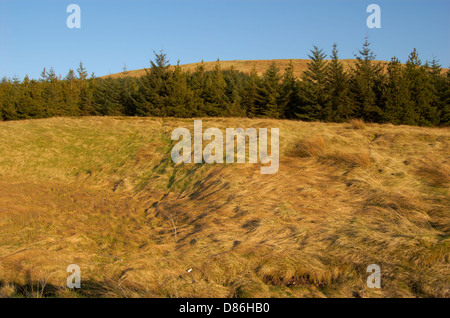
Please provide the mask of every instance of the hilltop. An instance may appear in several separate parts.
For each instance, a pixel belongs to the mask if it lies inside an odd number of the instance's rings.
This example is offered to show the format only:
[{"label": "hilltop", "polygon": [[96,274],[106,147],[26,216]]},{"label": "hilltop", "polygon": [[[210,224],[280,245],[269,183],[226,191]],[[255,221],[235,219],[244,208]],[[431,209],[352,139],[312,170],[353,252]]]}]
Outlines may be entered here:
[{"label": "hilltop", "polygon": [[[274,62],[280,70],[283,71],[287,68],[291,60],[291,59],[275,59],[273,60],[244,60],[220,61],[221,68],[224,70],[230,69],[231,67],[238,71],[240,71],[247,74],[251,72],[251,71],[254,66],[258,75],[261,76],[269,67]],[[194,72],[197,66],[203,63],[206,71],[212,71],[217,62],[218,61],[210,61],[208,62],[192,63],[188,64],[180,65],[183,70]],[[299,78],[307,68],[307,65],[310,60],[306,59],[292,59],[292,60],[294,67],[294,75]],[[136,77],[140,77],[146,74],[145,69],[141,69],[137,70],[133,70],[129,71],[125,74],[122,72],[104,76],[105,77],[110,77],[114,78],[126,76]],[[354,64],[356,60],[352,59],[348,59],[344,60],[341,60],[345,69],[349,69],[350,66]],[[381,61],[376,61],[379,63],[388,63]]]},{"label": "hilltop", "polygon": [[[450,130],[446,128],[428,128],[372,124],[357,122],[338,124],[265,119],[227,118],[203,118],[203,128],[216,127],[223,131],[228,127],[280,127],[280,168],[275,175],[260,175],[260,164],[173,164],[169,155],[173,144],[169,136],[176,127],[193,128],[193,119],[155,118],[85,117],[81,118],[61,118],[0,122],[0,244],[0,297],[78,297],[82,296],[113,297],[449,297],[449,194],[449,162]],[[82,290],[71,291],[65,288],[68,264],[78,264],[82,271]],[[366,267],[371,264],[381,265],[382,289],[368,289]]]},{"label": "hilltop", "polygon": [[[275,59],[271,60],[242,60],[220,61],[221,69],[226,70],[232,68],[238,71],[249,74],[254,66],[258,75],[261,76],[269,67],[273,62],[283,72],[288,66],[291,60],[292,60],[294,68],[294,75],[299,79],[303,73],[307,68],[307,64],[311,61],[308,59]],[[180,65],[183,70],[193,72],[199,65],[203,63],[206,71],[212,71],[217,62],[218,61],[209,61],[205,62],[194,63]],[[137,70],[130,70],[125,73],[123,72],[102,76],[105,78],[109,77],[116,78],[125,76],[136,77],[140,77],[146,74],[146,69],[139,69]],[[342,59],[341,61],[345,70],[349,70],[355,63],[357,59]],[[373,61],[387,66],[388,62],[385,61]],[[448,69],[443,68],[441,72],[446,72]]]}]

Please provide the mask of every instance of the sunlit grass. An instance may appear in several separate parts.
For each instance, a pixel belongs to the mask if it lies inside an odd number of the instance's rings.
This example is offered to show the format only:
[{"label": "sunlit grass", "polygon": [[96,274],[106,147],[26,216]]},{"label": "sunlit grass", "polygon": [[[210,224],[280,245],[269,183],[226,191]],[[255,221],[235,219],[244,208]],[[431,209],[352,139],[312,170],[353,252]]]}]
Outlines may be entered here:
[{"label": "sunlit grass", "polygon": [[[217,118],[203,119],[203,128],[280,128],[280,169],[275,175],[260,175],[260,164],[173,164],[170,157],[172,130],[178,127],[193,129],[193,119],[129,118],[59,118],[0,123],[0,297],[321,297],[412,297],[449,297],[449,272],[450,230],[448,180],[450,129],[364,124],[364,130],[351,123],[338,124],[310,123],[282,120]],[[82,268],[82,290],[72,292],[65,287],[67,266],[74,263]],[[382,269],[382,290],[370,290],[365,284],[368,264],[379,264]]]}]

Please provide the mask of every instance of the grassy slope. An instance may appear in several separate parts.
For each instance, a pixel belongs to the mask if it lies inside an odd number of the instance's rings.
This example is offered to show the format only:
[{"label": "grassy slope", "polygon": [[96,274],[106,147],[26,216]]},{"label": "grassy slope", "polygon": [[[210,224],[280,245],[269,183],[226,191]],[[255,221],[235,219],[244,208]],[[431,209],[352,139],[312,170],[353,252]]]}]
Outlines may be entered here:
[{"label": "grassy slope", "polygon": [[[280,127],[280,171],[273,175],[260,175],[259,164],[219,165],[173,165],[170,158],[170,134],[175,127],[193,128],[193,119],[55,118],[50,119],[0,123],[0,296],[52,296],[245,297],[288,297],[449,296],[449,159],[450,129],[381,125],[366,125],[357,130],[357,125],[314,123],[257,119],[203,119],[204,127]],[[83,289],[75,293],[66,289],[67,266],[73,262],[81,267]],[[381,265],[383,289],[371,290],[366,287],[366,267],[373,263]]]},{"label": "grassy slope", "polygon": [[[275,63],[282,73],[287,68],[291,60],[289,59],[277,59],[275,60],[244,60],[220,61],[221,68],[224,70],[230,69],[232,67],[236,70],[249,74],[254,66],[260,76],[267,70],[272,63]],[[294,75],[299,78],[307,68],[307,64],[311,61],[307,59],[292,59],[294,70]],[[145,69],[140,69],[136,70],[131,70],[126,73],[126,76],[137,77],[141,77],[146,73]],[[194,72],[196,68],[200,63],[193,63],[181,65],[182,69],[192,72]],[[354,59],[343,59],[342,62],[345,70],[349,70],[351,66],[353,66],[356,60]],[[210,62],[203,62],[205,70],[209,71],[213,70],[216,64],[215,60]],[[123,72],[104,76],[102,77],[109,77],[116,78],[125,76]],[[377,63],[388,64],[384,61],[377,61]],[[449,69],[443,69],[442,72],[445,72]]]}]

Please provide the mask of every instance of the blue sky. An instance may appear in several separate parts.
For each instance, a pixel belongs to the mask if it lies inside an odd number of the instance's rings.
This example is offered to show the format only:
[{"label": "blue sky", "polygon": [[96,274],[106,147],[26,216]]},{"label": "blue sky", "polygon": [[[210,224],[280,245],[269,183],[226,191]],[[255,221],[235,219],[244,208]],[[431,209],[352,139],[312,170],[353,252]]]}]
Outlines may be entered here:
[{"label": "blue sky", "polygon": [[[450,0],[388,0],[384,1],[344,0],[291,0],[176,0],[70,0],[0,0],[0,76],[23,78],[27,73],[30,77],[38,78],[43,68],[54,67],[56,73],[64,75],[83,61],[89,72],[100,76],[121,71],[125,62],[129,70],[148,67],[154,51],[164,50],[173,65],[179,60],[182,64],[201,61],[248,59],[261,59],[306,58],[313,44],[325,49],[329,53],[334,42],[338,44],[341,58],[352,58],[368,35],[378,59],[387,60],[396,55],[404,62],[413,48],[417,48],[422,60],[431,60],[434,54],[439,58],[444,67],[450,67]],[[366,24],[367,14],[366,9],[371,2],[381,6],[381,29],[369,29]],[[69,29],[66,25],[67,14],[66,9],[71,2],[81,7],[81,29]]]}]

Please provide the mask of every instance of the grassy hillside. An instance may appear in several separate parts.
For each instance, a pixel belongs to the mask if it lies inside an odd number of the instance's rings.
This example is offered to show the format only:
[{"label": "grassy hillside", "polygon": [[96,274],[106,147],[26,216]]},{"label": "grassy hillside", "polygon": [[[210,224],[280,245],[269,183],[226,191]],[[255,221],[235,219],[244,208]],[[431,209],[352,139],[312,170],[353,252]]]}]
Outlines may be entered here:
[{"label": "grassy hillside", "polygon": [[[185,164],[174,166],[170,158],[172,130],[177,127],[193,128],[193,119],[131,118],[59,118],[0,123],[0,297],[96,296],[119,297],[403,297],[450,297],[449,236],[450,129],[352,123],[348,125],[255,119],[203,119],[203,128],[252,127],[280,127],[280,169],[275,175],[260,175],[260,164]],[[78,264],[82,271],[82,290],[73,291],[65,288],[68,264]],[[371,264],[381,265],[382,289],[368,289],[366,267]]]},{"label": "grassy hillside", "polygon": [[[224,61],[220,61],[221,68],[224,70],[230,69],[232,67],[236,70],[249,74],[254,66],[258,75],[261,76],[269,67],[274,62],[280,70],[283,71],[287,68],[291,60],[289,59],[278,59],[276,60],[242,60]],[[307,68],[307,63],[311,60],[305,59],[292,59],[294,67],[294,75],[299,78]],[[104,76],[105,77],[110,77],[115,78],[125,76],[140,77],[146,74],[145,69],[140,69],[138,70],[133,70],[129,71],[125,74],[122,72]],[[193,72],[200,63],[192,63],[181,65],[182,69],[184,70]],[[203,62],[206,71],[212,71],[217,61],[211,61],[209,62]],[[347,60],[341,60],[345,69],[350,69],[348,68],[356,62],[352,58]],[[387,62],[378,62],[382,64]]]},{"label": "grassy hillside", "polygon": [[[258,75],[261,76],[269,67],[274,62],[282,72],[287,68],[291,60],[292,60],[294,68],[294,74],[298,79],[307,68],[307,64],[311,61],[307,59],[278,59],[274,60],[244,60],[220,61],[221,69],[226,70],[231,68],[249,74],[254,66]],[[125,72],[127,73],[122,72],[104,76],[102,77],[109,77],[116,78],[125,76],[140,77],[146,74],[145,69],[139,69],[137,70],[132,70]],[[356,59],[343,59],[342,62],[345,70],[349,70],[355,63]],[[189,64],[180,65],[183,70],[193,72],[200,63],[191,63]],[[211,61],[209,62],[203,62],[206,71],[212,71],[217,61]],[[388,65],[388,62],[382,61],[376,61],[376,63],[380,63],[384,65]],[[443,68],[441,72],[446,72],[448,69]]]}]

